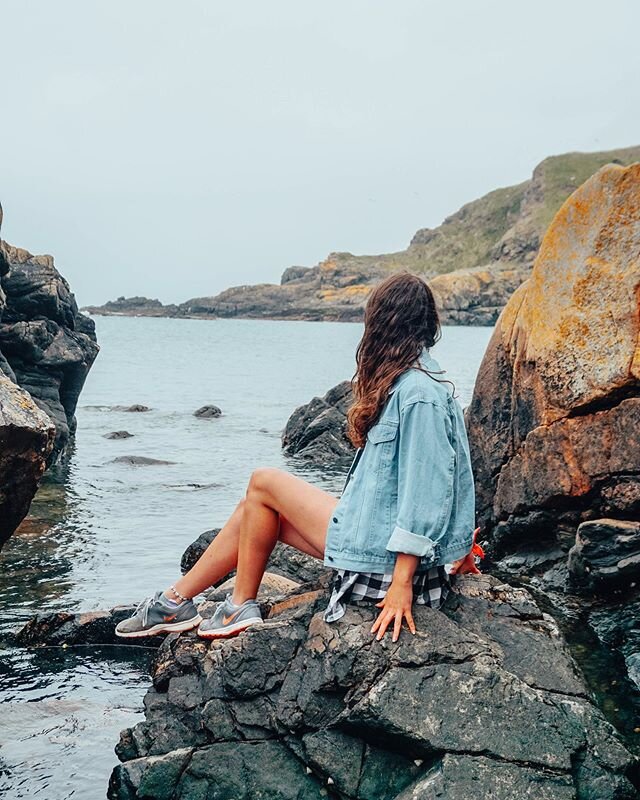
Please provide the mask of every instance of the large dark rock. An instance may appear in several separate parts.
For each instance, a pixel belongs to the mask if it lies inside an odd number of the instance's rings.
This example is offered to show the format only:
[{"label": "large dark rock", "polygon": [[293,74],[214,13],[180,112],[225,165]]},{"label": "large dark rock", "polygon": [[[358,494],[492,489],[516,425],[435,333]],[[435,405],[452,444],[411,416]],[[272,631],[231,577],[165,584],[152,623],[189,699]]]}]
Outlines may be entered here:
[{"label": "large dark rock", "polygon": [[321,620],[327,594],[303,588],[272,608],[268,618],[235,639],[210,644],[190,634],[166,638],[153,667],[154,685],[145,698],[145,721],[123,732],[117,750],[122,763],[113,771],[108,796],[120,800],[160,797],[170,800],[261,798],[268,800],[333,796],[366,800],[490,797],[505,800],[520,798],[627,800],[637,797],[636,761],[595,707],[553,621],[536,606],[529,594],[486,577],[460,579],[444,613],[423,607],[415,608],[418,633],[413,638],[405,630],[397,643],[375,641],[369,631],[377,610],[372,606],[351,606],[342,621],[330,626]]},{"label": "large dark rock", "polygon": [[353,458],[355,450],[346,434],[347,426],[346,413],[352,401],[351,381],[344,381],[328,391],[322,398],[316,397],[306,404],[297,408],[289,418],[282,435],[282,445],[285,453],[297,456],[316,465],[325,466],[339,465],[347,463]]},{"label": "large dark rock", "polygon": [[76,427],[75,410],[85,379],[98,351],[93,321],[79,313],[70,285],[55,269],[51,256],[36,256],[0,241],[0,547],[15,530],[26,514],[44,470],[65,454]]},{"label": "large dark rock", "polygon": [[51,256],[37,256],[0,242],[5,270],[0,281],[6,299],[0,320],[0,351],[3,357],[0,366],[8,376],[29,392],[34,401],[53,421],[56,431],[54,447],[49,456],[49,464],[64,454],[76,426],[75,412],[79,396],[90,368],[98,352],[93,322],[78,311],[75,299],[67,282],[55,268]]},{"label": "large dark rock", "polygon": [[[512,296],[498,320],[477,376],[473,397],[465,413],[474,468],[478,521],[490,553],[504,575],[517,575],[546,596],[574,629],[587,626],[606,647],[621,648],[621,672],[611,671],[613,680],[624,681],[624,663],[629,677],[639,680],[640,637],[629,629],[627,609],[636,607],[640,597],[640,536],[637,525],[640,503],[640,357],[638,346],[640,279],[640,163],[625,168],[609,164],[596,173],[564,203],[546,232],[529,279]],[[629,694],[640,704],[629,683]]]}]

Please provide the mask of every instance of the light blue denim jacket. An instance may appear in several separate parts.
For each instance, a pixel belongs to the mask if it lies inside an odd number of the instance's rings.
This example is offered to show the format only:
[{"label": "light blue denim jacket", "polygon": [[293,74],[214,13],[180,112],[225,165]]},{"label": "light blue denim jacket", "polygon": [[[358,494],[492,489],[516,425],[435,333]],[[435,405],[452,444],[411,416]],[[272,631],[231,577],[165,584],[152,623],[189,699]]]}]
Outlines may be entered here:
[{"label": "light blue denim jacket", "polygon": [[[324,564],[333,568],[367,572],[392,572],[398,552],[419,556],[423,568],[449,563],[467,554],[471,548],[475,521],[475,495],[468,440],[461,405],[451,394],[451,384],[442,382],[445,375],[438,375],[438,381],[417,369],[408,369],[396,380],[376,424],[369,429],[365,446],[357,451],[346,479],[344,489],[327,528]],[[425,347],[419,359],[422,366],[432,371],[442,369]]]}]

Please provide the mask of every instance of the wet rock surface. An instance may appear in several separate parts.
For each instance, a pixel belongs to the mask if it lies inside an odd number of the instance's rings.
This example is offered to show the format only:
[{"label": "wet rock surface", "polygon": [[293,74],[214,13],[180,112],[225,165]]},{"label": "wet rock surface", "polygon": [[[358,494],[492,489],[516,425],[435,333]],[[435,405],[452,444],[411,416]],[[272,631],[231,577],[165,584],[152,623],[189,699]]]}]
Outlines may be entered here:
[{"label": "wet rock surface", "polygon": [[152,672],[154,685],[145,698],[145,721],[123,732],[116,752],[123,763],[113,771],[108,797],[122,799],[150,797],[186,800],[198,798],[316,798],[329,796],[361,799],[494,797],[503,800],[523,797],[629,799],[636,797],[637,763],[593,704],[553,620],[541,612],[528,593],[487,576],[460,578],[444,612],[416,607],[417,636],[404,632],[398,642],[374,642],[369,629],[377,611],[370,605],[350,606],[344,618],[331,626],[321,620],[327,598],[326,591],[303,586],[272,606],[268,619],[233,640],[207,643],[190,634],[167,637],[159,651]]},{"label": "wet rock surface", "polygon": [[568,567],[573,586],[590,595],[594,591],[607,593],[611,590],[631,584],[640,580],[640,522],[610,519],[599,519],[581,523],[577,530],[575,544],[569,552],[568,559]]},{"label": "wet rock surface", "polygon": [[351,381],[344,381],[330,389],[323,397],[313,398],[310,402],[297,408],[289,418],[282,435],[282,446],[286,454],[299,457],[316,465],[327,466],[338,464],[348,464],[354,455],[355,449],[346,435],[347,425],[346,414],[352,400]]},{"label": "wet rock surface", "polygon": [[104,434],[104,438],[112,440],[119,440],[131,438],[135,435],[127,431],[121,430],[123,431],[116,431]]},{"label": "wet rock surface", "polygon": [[[108,611],[96,611],[75,613],[63,612],[36,615],[11,637],[11,644],[23,647],[41,646],[82,645],[93,644],[97,645],[110,644],[127,645],[127,640],[119,639],[115,634],[115,625],[132,615],[135,610],[135,605],[118,606]],[[163,641],[163,637],[153,637],[135,643],[139,645],[157,646]]]}]

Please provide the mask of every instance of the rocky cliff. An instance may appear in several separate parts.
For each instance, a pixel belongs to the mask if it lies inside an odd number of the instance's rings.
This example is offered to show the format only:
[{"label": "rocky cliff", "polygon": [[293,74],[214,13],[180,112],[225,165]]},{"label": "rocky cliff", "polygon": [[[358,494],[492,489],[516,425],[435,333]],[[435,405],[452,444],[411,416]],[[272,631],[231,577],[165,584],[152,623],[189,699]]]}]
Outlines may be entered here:
[{"label": "rocky cliff", "polygon": [[396,253],[373,256],[356,256],[349,253],[333,253],[315,267],[289,267],[282,275],[281,283],[236,286],[212,297],[195,298],[181,304],[158,308],[155,301],[122,298],[107,305],[88,309],[93,313],[118,313],[142,315],[237,317],[324,320],[361,320],[366,299],[373,286],[390,272],[405,269],[426,275],[436,295],[444,323],[492,325],[514,290],[528,277],[545,230],[564,201],[577,187],[606,163],[627,165],[640,160],[640,146],[598,153],[571,153],[547,158],[536,167],[530,180],[515,186],[496,190],[464,206],[436,228],[419,230],[413,237],[407,249]]},{"label": "rocky cliff", "polygon": [[478,519],[499,568],[521,577],[553,600],[574,626],[587,626],[601,643],[623,654],[628,676],[640,686],[640,437],[640,163],[630,167],[604,166],[566,201],[548,228],[529,279],[516,291],[501,314],[479,370],[472,400],[466,411],[477,492]]},{"label": "rocky cliff", "polygon": [[321,610],[328,600],[324,589],[307,585],[263,602],[266,620],[233,640],[208,643],[191,634],[167,637],[153,666],[153,686],[145,697],[145,722],[123,732],[116,752],[123,763],[113,771],[108,796],[114,800],[217,798],[221,800],[297,800],[327,797],[367,800],[467,800],[471,797],[505,800],[532,797],[542,800],[630,800],[637,796],[637,763],[592,701],[552,619],[541,612],[526,591],[514,589],[490,577],[460,578],[444,612],[416,607],[417,635],[402,634],[398,642],[376,642],[369,631],[376,612],[372,606],[351,606],[342,620],[331,625],[323,622]]},{"label": "rocky cliff", "polygon": [[68,284],[55,268],[51,256],[36,256],[0,241],[0,548],[26,514],[44,469],[65,454],[75,427],[75,411],[78,398],[88,372],[98,352],[93,321],[79,313]]},{"label": "rocky cliff", "polygon": [[35,402],[54,421],[56,432],[54,448],[50,456],[50,463],[63,455],[76,426],[75,411],[78,399],[88,373],[98,352],[94,322],[79,312],[74,296],[67,282],[57,270],[50,255],[35,256],[27,251],[1,242],[1,247],[6,271],[0,281],[5,299],[0,322],[0,367],[8,377],[28,392]]}]

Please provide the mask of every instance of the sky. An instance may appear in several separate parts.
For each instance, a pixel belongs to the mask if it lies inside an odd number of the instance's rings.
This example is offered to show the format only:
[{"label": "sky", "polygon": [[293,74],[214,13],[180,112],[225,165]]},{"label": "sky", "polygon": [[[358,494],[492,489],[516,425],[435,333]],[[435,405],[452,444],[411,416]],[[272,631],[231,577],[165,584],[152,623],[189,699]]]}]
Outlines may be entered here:
[{"label": "sky", "polygon": [[497,187],[522,182],[543,157],[573,150],[592,151],[640,144],[639,49],[640,5],[636,0],[541,0],[526,4],[505,0],[328,0],[319,3],[296,0],[90,0],[0,0],[2,119],[0,126],[0,199],[5,210],[2,238],[36,253],[51,253],[82,304],[98,304],[121,295],[141,294],[171,303],[216,293],[232,285],[277,281],[288,265],[315,265],[333,251],[381,253],[405,248],[416,229],[435,226],[465,203]]}]

